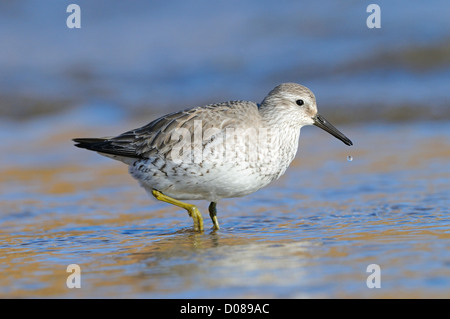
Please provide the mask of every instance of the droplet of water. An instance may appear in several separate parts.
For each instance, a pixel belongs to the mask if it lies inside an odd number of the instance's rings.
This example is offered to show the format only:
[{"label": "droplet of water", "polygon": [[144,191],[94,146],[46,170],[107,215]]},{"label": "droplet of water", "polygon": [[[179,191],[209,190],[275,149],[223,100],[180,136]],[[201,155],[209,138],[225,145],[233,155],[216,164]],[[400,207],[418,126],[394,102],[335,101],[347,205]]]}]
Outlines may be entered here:
[{"label": "droplet of water", "polygon": [[351,162],[352,160],[353,162],[353,157],[352,156],[348,156],[347,159],[347,161]]}]

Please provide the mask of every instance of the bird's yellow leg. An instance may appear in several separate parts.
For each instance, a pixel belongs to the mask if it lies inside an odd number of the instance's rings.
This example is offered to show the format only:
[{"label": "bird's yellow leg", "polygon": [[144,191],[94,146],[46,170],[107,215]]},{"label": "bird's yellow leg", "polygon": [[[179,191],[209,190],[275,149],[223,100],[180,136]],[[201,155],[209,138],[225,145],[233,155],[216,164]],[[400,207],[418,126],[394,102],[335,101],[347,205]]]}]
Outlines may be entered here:
[{"label": "bird's yellow leg", "polygon": [[214,226],[215,231],[220,229],[217,217],[217,212],[216,207],[217,203],[215,202],[211,202],[208,209],[209,211],[210,216]]},{"label": "bird's yellow leg", "polygon": [[199,231],[203,231],[204,227],[203,226],[203,219],[201,214],[196,206],[191,204],[185,203],[170,197],[156,190],[152,190],[152,193],[154,197],[158,200],[166,202],[187,210],[189,216],[193,218],[194,224],[194,230]]}]

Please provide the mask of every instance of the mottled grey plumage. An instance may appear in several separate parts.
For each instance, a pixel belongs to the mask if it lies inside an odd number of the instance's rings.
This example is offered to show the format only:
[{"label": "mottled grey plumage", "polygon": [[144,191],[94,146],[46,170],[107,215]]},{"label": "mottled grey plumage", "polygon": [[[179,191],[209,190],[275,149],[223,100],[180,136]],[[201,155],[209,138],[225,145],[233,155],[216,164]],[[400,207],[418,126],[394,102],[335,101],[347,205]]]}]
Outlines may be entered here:
[{"label": "mottled grey plumage", "polygon": [[228,127],[244,127],[252,124],[248,122],[248,118],[257,117],[258,113],[258,105],[252,102],[242,101],[230,101],[220,103],[197,107],[171,113],[159,118],[140,128],[128,131],[116,137],[110,138],[90,138],[86,139],[82,138],[74,139],[76,146],[96,151],[104,154],[115,155],[121,160],[129,163],[131,159],[147,159],[156,156],[165,158],[171,150],[171,146],[179,142],[172,139],[172,135],[175,129],[185,128],[193,134],[194,122],[196,120],[202,121],[202,130],[205,131],[210,128],[214,127],[222,130]]},{"label": "mottled grey plumage", "polygon": [[140,128],[132,130],[111,138],[75,138],[76,146],[95,151],[128,164],[130,173],[150,194],[154,189],[175,199],[204,199],[214,203],[223,198],[243,196],[254,192],[281,176],[294,158],[297,151],[301,126],[314,124],[324,129],[349,145],[353,143],[317,113],[316,101],[312,92],[305,87],[294,83],[285,83],[274,88],[260,104],[246,101],[232,101],[187,109],[166,115]]}]

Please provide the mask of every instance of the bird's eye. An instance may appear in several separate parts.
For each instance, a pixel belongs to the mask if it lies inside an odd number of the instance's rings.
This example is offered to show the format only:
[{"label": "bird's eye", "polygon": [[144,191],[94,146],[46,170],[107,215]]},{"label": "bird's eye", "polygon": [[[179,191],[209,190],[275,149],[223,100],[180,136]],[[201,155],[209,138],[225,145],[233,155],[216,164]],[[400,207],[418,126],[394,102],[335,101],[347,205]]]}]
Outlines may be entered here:
[{"label": "bird's eye", "polygon": [[300,99],[298,100],[296,100],[296,104],[300,106],[304,105],[304,101]]}]

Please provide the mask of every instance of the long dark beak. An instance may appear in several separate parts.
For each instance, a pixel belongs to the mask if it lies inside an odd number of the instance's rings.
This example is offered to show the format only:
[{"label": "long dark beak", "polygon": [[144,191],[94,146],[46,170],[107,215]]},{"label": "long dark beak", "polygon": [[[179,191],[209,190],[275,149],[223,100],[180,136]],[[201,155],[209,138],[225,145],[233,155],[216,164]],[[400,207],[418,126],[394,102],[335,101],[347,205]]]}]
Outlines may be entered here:
[{"label": "long dark beak", "polygon": [[316,114],[313,118],[314,121],[314,125],[319,127],[326,131],[340,140],[345,143],[345,144],[350,146],[353,145],[352,141],[349,139],[342,133],[337,129],[322,116],[320,114]]}]

